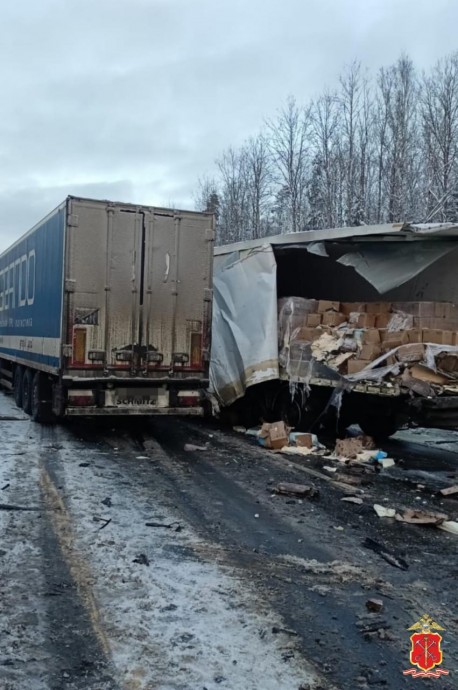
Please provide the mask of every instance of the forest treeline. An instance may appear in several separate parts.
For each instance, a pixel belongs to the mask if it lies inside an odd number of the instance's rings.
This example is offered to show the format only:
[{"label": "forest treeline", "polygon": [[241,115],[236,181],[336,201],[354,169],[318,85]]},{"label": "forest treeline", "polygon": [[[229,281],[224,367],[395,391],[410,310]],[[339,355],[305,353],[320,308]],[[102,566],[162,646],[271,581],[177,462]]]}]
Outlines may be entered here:
[{"label": "forest treeline", "polygon": [[217,235],[219,244],[288,232],[389,222],[411,221],[420,222],[458,221],[458,52],[443,58],[427,72],[420,73],[410,58],[402,55],[395,64],[380,69],[371,79],[358,61],[345,69],[335,90],[325,90],[319,97],[304,105],[291,96],[273,118],[264,122],[260,132],[238,148],[227,148],[215,163],[214,173],[199,180],[196,202],[197,209],[214,211],[217,216]]}]

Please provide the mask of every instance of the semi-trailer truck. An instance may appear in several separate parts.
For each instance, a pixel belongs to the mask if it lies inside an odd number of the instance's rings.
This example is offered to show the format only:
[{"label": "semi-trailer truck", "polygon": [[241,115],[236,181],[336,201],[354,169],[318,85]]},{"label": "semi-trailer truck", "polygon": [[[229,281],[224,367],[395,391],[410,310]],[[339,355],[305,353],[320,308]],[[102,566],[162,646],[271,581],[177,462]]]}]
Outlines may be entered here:
[{"label": "semi-trailer truck", "polygon": [[17,405],[39,422],[51,422],[63,416],[176,414],[199,415],[204,413],[208,378],[211,321],[214,218],[212,214],[70,197],[0,255],[0,383],[12,391]]}]

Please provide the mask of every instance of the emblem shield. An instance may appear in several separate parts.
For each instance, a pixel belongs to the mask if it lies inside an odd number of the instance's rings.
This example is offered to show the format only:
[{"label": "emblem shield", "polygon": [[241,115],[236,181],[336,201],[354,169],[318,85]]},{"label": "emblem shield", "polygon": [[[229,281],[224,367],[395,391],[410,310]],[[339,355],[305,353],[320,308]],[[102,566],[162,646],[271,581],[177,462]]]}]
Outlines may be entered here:
[{"label": "emblem shield", "polygon": [[410,653],[410,662],[418,667],[425,673],[441,663],[443,657],[441,647],[442,636],[439,633],[429,632],[427,633],[416,633],[411,636],[412,647]]}]

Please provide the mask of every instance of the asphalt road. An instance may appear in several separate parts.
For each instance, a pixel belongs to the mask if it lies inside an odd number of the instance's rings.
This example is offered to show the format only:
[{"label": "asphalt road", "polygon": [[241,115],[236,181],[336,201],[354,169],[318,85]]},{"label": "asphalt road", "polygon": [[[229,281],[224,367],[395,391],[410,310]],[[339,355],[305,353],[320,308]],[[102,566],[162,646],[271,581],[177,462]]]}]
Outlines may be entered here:
[{"label": "asphalt road", "polygon": [[[458,572],[457,537],[432,527],[405,524],[375,515],[374,503],[396,508],[419,508],[447,513],[450,519],[458,518],[458,499],[438,497],[437,489],[457,482],[456,435],[408,432],[386,445],[398,464],[386,472],[351,475],[340,465],[341,482],[323,468],[337,463],[321,457],[301,458],[274,454],[255,445],[252,439],[209,423],[174,420],[71,423],[54,427],[39,427],[14,408],[10,398],[0,395],[1,462],[0,467],[0,688],[7,690],[75,689],[247,690],[386,687],[396,690],[407,685],[453,689],[458,671],[456,580]],[[426,612],[443,627],[443,664],[451,675],[431,680],[406,678],[402,672],[409,667],[410,627]],[[281,480],[311,484],[320,492],[314,499],[279,496],[273,490]],[[371,614],[365,606],[368,598],[382,599],[383,611]],[[363,499],[361,505],[341,500],[350,495]],[[185,444],[194,444],[206,449],[187,451]]]}]

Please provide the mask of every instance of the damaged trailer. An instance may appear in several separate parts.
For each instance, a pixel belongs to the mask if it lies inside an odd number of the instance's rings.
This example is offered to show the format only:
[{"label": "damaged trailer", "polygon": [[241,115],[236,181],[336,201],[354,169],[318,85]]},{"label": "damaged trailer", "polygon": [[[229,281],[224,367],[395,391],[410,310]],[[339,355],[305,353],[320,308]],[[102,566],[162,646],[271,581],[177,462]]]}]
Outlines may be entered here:
[{"label": "damaged trailer", "polygon": [[336,430],[357,422],[366,433],[380,437],[389,436],[406,423],[443,428],[458,428],[458,284],[455,279],[458,262],[458,224],[385,224],[374,226],[297,233],[226,245],[215,249],[212,359],[210,374],[211,389],[221,408],[233,413],[232,419],[246,424],[283,419],[296,428],[312,430],[321,423],[330,420]]}]

